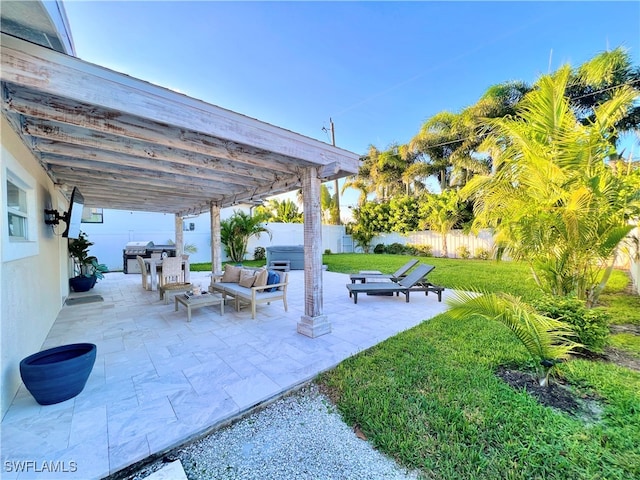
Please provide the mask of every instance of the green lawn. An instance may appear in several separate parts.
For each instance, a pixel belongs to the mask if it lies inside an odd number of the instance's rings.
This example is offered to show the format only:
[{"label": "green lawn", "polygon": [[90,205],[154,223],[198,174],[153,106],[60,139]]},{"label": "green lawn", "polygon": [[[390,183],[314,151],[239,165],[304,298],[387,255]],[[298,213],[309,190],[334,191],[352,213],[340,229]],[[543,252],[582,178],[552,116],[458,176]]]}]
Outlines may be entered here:
[{"label": "green lawn", "polygon": [[611,335],[610,340],[611,346],[624,351],[630,355],[635,357],[640,358],[640,336],[629,333],[618,333]]},{"label": "green lawn", "polygon": [[[318,382],[329,392],[348,424],[357,424],[375,446],[408,467],[418,469],[425,479],[628,479],[640,477],[640,373],[600,361],[576,360],[561,365],[561,373],[580,395],[598,398],[603,411],[600,421],[593,424],[543,406],[523,391],[515,391],[493,374],[499,366],[504,365],[526,369],[532,366],[526,352],[503,325],[478,321],[455,322],[439,316],[350,359],[319,378]],[[526,266],[513,262],[420,258],[422,262],[437,266],[429,277],[432,282],[449,288],[478,289],[495,292],[504,291],[533,300],[539,295]],[[602,297],[602,308],[611,314],[613,323],[640,323],[640,298],[624,292],[629,280],[624,272],[615,271]],[[374,269],[390,274],[410,258],[394,255],[333,254],[324,256],[323,261],[331,271],[348,273]],[[621,334],[611,338],[613,346],[639,355],[638,336]],[[192,265],[193,270],[210,270],[210,264]],[[249,261],[246,265],[261,266],[265,261]]]},{"label": "green lawn", "polygon": [[[433,283],[450,288],[477,289],[495,292],[507,292],[530,300],[536,298],[539,294],[526,265],[514,262],[505,262],[437,258],[433,257],[414,257],[422,262],[436,266],[435,270],[428,276]],[[612,323],[631,323],[640,325],[640,296],[633,296],[624,292],[629,280],[625,272],[615,270],[600,301],[612,317]],[[384,273],[392,273],[407,262],[410,257],[399,255],[329,254],[323,256],[323,262],[332,272],[354,273],[360,270],[378,270]],[[191,264],[191,271],[211,271],[211,263]],[[265,260],[242,262],[246,265],[254,267],[265,265]]]},{"label": "green lawn", "polygon": [[[530,368],[526,352],[507,329],[500,324],[477,321],[454,322],[439,316],[346,361],[320,378],[319,383],[330,392],[347,423],[357,424],[375,446],[408,467],[419,469],[424,478],[445,479],[627,479],[640,477],[640,373],[600,361],[574,360],[561,366],[561,373],[581,395],[597,397],[603,410],[602,419],[593,424],[543,406],[524,392],[514,390],[493,374],[499,365]],[[525,267],[516,263],[432,258],[421,258],[423,262],[437,267],[430,276],[432,282],[453,288],[477,288],[489,291],[506,291],[532,300],[538,295]],[[324,255],[324,261],[332,271],[353,272],[364,269],[375,269],[389,273],[405,263],[408,257],[388,255],[346,255]],[[637,300],[623,293],[626,280],[624,272],[615,272],[603,307],[615,316],[615,323],[625,323],[637,313]]]}]

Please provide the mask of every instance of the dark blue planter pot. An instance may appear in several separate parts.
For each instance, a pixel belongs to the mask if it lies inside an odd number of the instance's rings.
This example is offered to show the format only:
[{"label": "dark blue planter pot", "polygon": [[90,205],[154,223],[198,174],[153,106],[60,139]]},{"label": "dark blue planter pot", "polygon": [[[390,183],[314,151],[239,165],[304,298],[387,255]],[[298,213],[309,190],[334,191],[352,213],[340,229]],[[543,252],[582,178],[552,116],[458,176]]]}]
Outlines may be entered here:
[{"label": "dark blue planter pot", "polygon": [[97,349],[96,345],[88,343],[79,343],[60,346],[39,352],[24,358],[20,363],[20,373],[25,386],[39,404],[44,405],[59,403],[74,397],[82,391],[87,381],[95,362]]},{"label": "dark blue planter pot", "polygon": [[70,279],[69,282],[72,289],[76,292],[84,292],[88,291],[92,288],[95,283],[95,278],[92,276],[88,277],[84,276],[78,276]]}]

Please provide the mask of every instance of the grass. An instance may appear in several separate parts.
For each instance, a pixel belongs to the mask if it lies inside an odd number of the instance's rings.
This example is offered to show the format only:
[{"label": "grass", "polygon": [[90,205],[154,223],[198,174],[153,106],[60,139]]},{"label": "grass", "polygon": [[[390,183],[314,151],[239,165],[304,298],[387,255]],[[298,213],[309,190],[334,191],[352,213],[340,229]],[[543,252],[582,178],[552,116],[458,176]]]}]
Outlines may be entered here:
[{"label": "grass", "polygon": [[629,324],[640,325],[640,296],[627,294],[621,291],[607,293],[607,289],[600,297],[600,303],[612,317],[612,323],[617,324]]},{"label": "grass", "polygon": [[617,333],[610,336],[610,345],[629,354],[638,358],[640,358],[640,336],[629,333]]},{"label": "grass", "polygon": [[[207,272],[211,272],[211,262],[204,262],[202,263],[191,263],[190,266],[191,271]],[[242,262],[243,265],[251,267],[260,267],[266,264],[265,260],[246,260]],[[223,269],[226,264],[236,265],[237,262],[223,262]]]},{"label": "grass", "polygon": [[[436,269],[429,275],[429,279],[435,284],[451,288],[483,290],[493,292],[505,292],[531,300],[537,297],[539,293],[527,266],[519,262],[452,259],[430,257],[416,257],[423,263],[434,265]],[[625,292],[629,279],[626,271],[614,270],[600,301],[615,320],[611,323],[631,323],[640,324],[640,296],[632,296]],[[328,265],[330,271],[345,273],[355,273],[360,270],[379,270],[385,273],[391,273],[404,264],[410,257],[398,255],[333,254],[323,256],[323,262]]]},{"label": "grass", "polygon": [[[437,268],[429,275],[429,279],[435,284],[451,288],[482,289],[494,291],[498,290],[507,291],[525,297],[538,294],[534,291],[534,285],[526,265],[514,262],[504,262],[473,260],[452,259],[429,257],[412,257],[419,259],[423,263],[433,265]],[[406,263],[409,257],[401,255],[385,255],[339,254],[341,255],[324,255],[323,262],[328,265],[330,271],[346,273],[355,273],[360,270],[378,270],[384,273],[391,273]]]},{"label": "grass", "polygon": [[[526,369],[532,366],[525,350],[505,327],[497,323],[472,320],[457,322],[439,316],[349,359],[319,378],[319,383],[329,392],[348,424],[357,424],[375,446],[408,467],[418,469],[424,478],[445,479],[463,478],[468,479],[617,479],[640,478],[640,373],[605,362],[574,360],[560,366],[561,373],[581,395],[599,398],[604,411],[600,422],[593,424],[543,406],[524,392],[514,390],[494,375],[499,365],[506,365]],[[525,266],[508,262],[422,258],[437,267],[429,278],[435,283],[450,287],[509,292],[531,300],[538,295]],[[330,270],[348,273],[374,268],[389,274],[407,261],[407,257],[388,255],[325,255],[324,260]],[[624,273],[616,271],[606,293],[607,305],[601,307],[613,314],[616,323],[628,323],[625,319],[634,317],[637,304],[624,293],[627,278]]]}]

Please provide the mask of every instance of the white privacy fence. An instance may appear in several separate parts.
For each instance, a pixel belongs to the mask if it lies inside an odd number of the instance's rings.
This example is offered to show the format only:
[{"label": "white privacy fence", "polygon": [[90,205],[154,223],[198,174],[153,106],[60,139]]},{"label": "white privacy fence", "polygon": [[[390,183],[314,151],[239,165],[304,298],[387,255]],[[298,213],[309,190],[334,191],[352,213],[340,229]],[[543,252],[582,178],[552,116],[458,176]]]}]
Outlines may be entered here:
[{"label": "white privacy fence", "polygon": [[638,261],[637,261],[631,264],[630,270],[634,285],[634,287],[637,293],[640,294],[640,262]]},{"label": "white privacy fence", "polygon": [[[460,230],[453,230],[446,235],[447,251],[447,256],[451,258],[459,258],[458,248],[462,246],[466,247],[473,258],[477,251],[481,249],[491,252],[494,246],[494,242],[493,235],[488,231],[482,231],[477,235],[465,234]],[[371,244],[372,249],[379,243],[387,245],[394,243],[398,243],[404,245],[431,245],[433,256],[443,256],[443,239],[440,234],[432,231],[420,231],[418,232],[413,232],[403,235],[396,233],[386,233],[375,237]]]},{"label": "white privacy fence", "polygon": [[[489,230],[481,231],[478,235],[466,234],[459,230],[453,230],[446,236],[447,244],[447,253],[449,258],[460,258],[459,247],[466,246],[472,257],[476,257],[479,248],[492,252],[495,244],[493,236]],[[443,248],[443,241],[441,235],[432,231],[420,231],[403,235],[396,233],[386,233],[375,237],[371,244],[371,250],[379,243],[386,245],[394,243],[405,245],[431,245],[433,256],[442,256]],[[615,266],[625,270],[629,270],[636,291],[640,294],[640,228],[635,228],[620,247],[616,260]],[[361,252],[363,249],[355,249]]]},{"label": "white privacy fence", "polygon": [[625,241],[625,245],[622,249],[623,259],[626,259],[635,290],[640,295],[640,228],[636,228],[630,234]]}]

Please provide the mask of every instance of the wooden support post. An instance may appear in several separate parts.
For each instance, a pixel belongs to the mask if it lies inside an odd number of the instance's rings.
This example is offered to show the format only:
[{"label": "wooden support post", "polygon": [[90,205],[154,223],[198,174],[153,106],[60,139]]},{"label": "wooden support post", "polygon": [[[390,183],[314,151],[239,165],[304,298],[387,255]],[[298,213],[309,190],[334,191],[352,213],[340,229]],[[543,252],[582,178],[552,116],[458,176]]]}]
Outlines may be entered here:
[{"label": "wooden support post", "polygon": [[184,253],[184,247],[183,224],[183,217],[176,214],[175,217],[175,238],[176,256],[179,257]]},{"label": "wooden support post", "polygon": [[297,332],[304,335],[314,338],[331,332],[331,326],[326,315],[323,314],[322,256],[322,238],[320,192],[321,182],[318,176],[317,167],[308,167],[303,172],[302,181],[304,208],[304,263],[305,313],[297,325]]},{"label": "wooden support post", "polygon": [[[211,240],[211,244],[212,274],[218,273],[222,271],[221,252],[221,237],[220,214],[220,207],[211,203],[210,210]],[[212,281],[213,283],[213,276]]]}]

